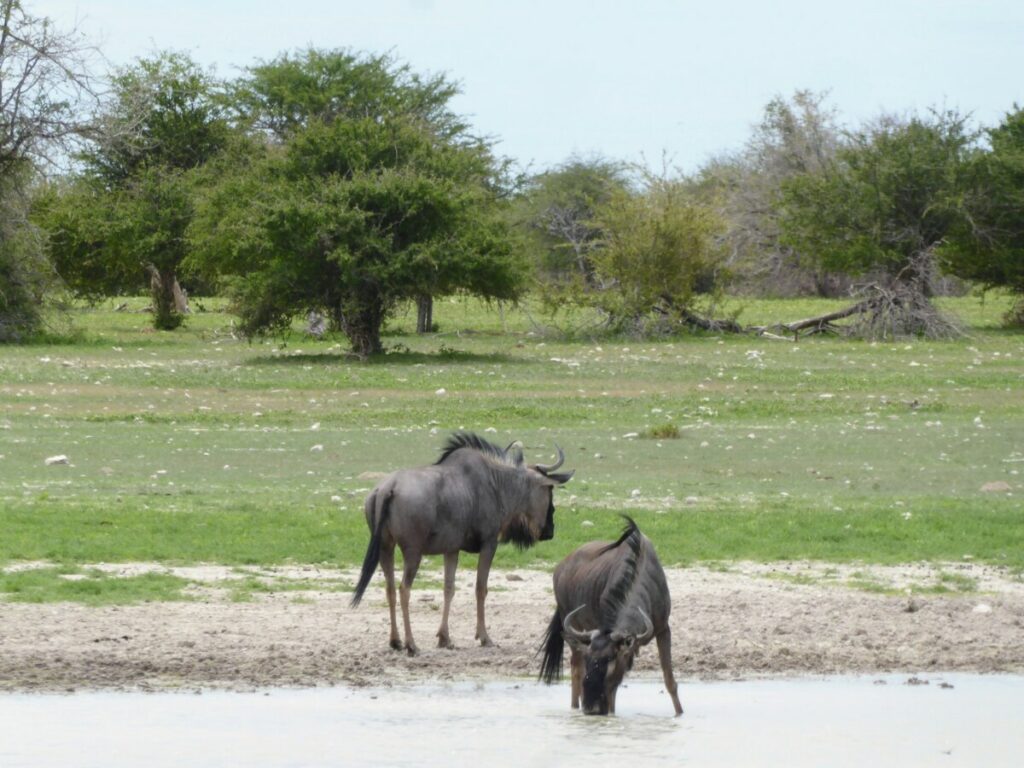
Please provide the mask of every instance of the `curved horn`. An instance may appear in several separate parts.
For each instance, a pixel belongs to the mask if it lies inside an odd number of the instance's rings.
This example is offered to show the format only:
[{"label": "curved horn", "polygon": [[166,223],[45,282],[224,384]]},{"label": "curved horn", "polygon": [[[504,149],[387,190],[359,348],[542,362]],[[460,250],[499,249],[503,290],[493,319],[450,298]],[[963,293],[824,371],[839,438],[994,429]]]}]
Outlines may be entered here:
[{"label": "curved horn", "polygon": [[547,474],[559,468],[564,463],[565,455],[561,448],[556,443],[555,447],[558,455],[558,459],[555,463],[550,465],[537,464],[533,465],[536,470],[544,474]]},{"label": "curved horn", "polygon": [[568,614],[563,621],[563,632],[567,637],[583,644],[589,644],[591,641],[591,634],[577,630],[570,625],[571,618],[577,613],[585,608],[587,604],[582,604]]},{"label": "curved horn", "polygon": [[650,640],[654,633],[654,627],[652,622],[648,615],[642,608],[638,608],[639,611],[645,622],[645,628],[642,634],[636,637],[639,644],[644,644]]}]

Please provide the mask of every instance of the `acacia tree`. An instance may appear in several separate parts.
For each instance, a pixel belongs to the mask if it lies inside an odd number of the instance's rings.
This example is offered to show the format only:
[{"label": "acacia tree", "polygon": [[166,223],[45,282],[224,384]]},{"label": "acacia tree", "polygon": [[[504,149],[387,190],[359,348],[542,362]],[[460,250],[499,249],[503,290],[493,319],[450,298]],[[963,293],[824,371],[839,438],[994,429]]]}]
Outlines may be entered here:
[{"label": "acacia tree", "polygon": [[48,19],[31,15],[18,0],[0,0],[0,342],[21,340],[41,328],[43,297],[56,281],[44,253],[44,237],[29,219],[29,190],[42,170],[58,164],[79,132],[78,108],[93,95],[88,69],[93,50],[76,31],[58,31]]},{"label": "acacia tree", "polygon": [[423,80],[387,57],[359,57],[344,51],[310,51],[255,68],[237,90],[257,133],[273,137],[260,154],[217,171],[219,180],[203,199],[192,234],[199,262],[225,275],[245,334],[282,330],[296,316],[312,310],[325,312],[335,328],[347,334],[355,353],[362,357],[382,352],[381,331],[384,320],[400,301],[461,291],[498,299],[516,298],[524,282],[524,267],[506,223],[500,216],[500,170],[486,142],[473,138],[446,104],[456,90],[442,78]]},{"label": "acacia tree", "polygon": [[81,153],[82,173],[74,180],[51,189],[40,201],[39,218],[51,233],[50,249],[54,263],[65,281],[80,295],[109,294],[148,283],[152,294],[154,326],[167,331],[179,326],[187,309],[177,278],[188,253],[186,232],[192,217],[193,183],[194,173],[226,146],[230,130],[216,95],[217,83],[184,54],[164,53],[120,71],[113,79],[112,97],[92,122],[87,148]]},{"label": "acacia tree", "polygon": [[815,255],[824,269],[873,276],[880,303],[872,304],[873,319],[864,328],[869,335],[910,334],[947,335],[952,331],[929,303],[938,252],[947,239],[961,227],[965,214],[962,195],[968,187],[971,160],[976,151],[976,133],[969,129],[966,118],[951,110],[903,120],[886,117],[851,135],[848,143],[822,172],[794,177],[783,183],[781,224],[784,242],[802,252]]},{"label": "acacia tree", "polygon": [[957,276],[980,283],[987,287],[1006,287],[1018,297],[1008,319],[1012,323],[1024,326],[1024,108],[1015,107],[998,126],[987,131],[991,151],[978,153],[971,164],[969,187],[964,196],[964,202],[968,215],[960,219],[959,225],[939,252],[943,266]]},{"label": "acacia tree", "polygon": [[725,271],[723,251],[719,245],[724,223],[714,210],[697,199],[684,181],[649,173],[644,174],[641,191],[619,190],[597,209],[595,220],[602,233],[602,240],[590,255],[597,278],[604,289],[583,294],[583,302],[597,307],[605,313],[611,328],[645,333],[652,316],[661,327],[667,318],[670,329],[678,322],[709,328],[719,328],[726,325],[702,318],[693,311],[698,293],[714,293],[721,284]]}]

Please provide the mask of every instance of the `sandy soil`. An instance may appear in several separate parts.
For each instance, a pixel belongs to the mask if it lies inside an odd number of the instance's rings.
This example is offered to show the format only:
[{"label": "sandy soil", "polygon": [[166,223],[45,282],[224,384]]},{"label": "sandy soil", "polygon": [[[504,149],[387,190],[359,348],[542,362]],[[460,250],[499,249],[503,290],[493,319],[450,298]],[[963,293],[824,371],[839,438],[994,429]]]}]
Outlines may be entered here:
[{"label": "sandy soil", "polygon": [[[242,603],[230,601],[223,579],[239,578],[237,571],[213,567],[174,570],[209,585],[196,588],[196,601],[101,608],[64,604],[35,605],[0,603],[0,691],[62,691],[79,689],[254,688],[269,686],[383,685],[421,681],[489,679],[537,675],[538,661],[535,652],[553,609],[549,574],[524,570],[492,573],[488,610],[489,630],[498,647],[480,648],[474,642],[473,572],[461,570],[450,623],[456,650],[434,648],[441,603],[440,590],[429,586],[413,592],[413,628],[422,653],[414,659],[388,648],[387,614],[379,576],[359,608],[350,610],[346,593],[313,590],[277,592]],[[1007,571],[976,565],[837,568],[811,564],[764,566],[733,564],[725,572],[701,567],[668,572],[673,601],[673,657],[677,676],[684,680],[796,674],[953,671],[1024,672],[1024,582]],[[942,573],[974,580],[978,589],[965,594],[931,594],[920,589],[937,583]],[[306,568],[254,571],[264,578],[352,578],[353,574]],[[892,595],[844,586],[851,578],[911,591]],[[654,646],[642,652],[637,668],[641,674],[657,674]],[[106,567],[122,574],[165,567],[142,565]],[[419,577],[437,585],[442,575],[426,568]]]}]

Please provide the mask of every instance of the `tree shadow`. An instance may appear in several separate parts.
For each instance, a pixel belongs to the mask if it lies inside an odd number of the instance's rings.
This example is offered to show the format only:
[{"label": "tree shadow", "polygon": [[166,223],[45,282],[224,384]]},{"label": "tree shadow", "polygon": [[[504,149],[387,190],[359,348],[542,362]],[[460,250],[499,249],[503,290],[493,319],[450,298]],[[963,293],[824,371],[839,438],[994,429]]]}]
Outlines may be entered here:
[{"label": "tree shadow", "polygon": [[262,355],[249,358],[243,361],[243,365],[260,366],[277,366],[308,365],[333,366],[352,364],[367,365],[385,365],[390,364],[405,365],[449,363],[485,363],[518,364],[524,362],[521,358],[498,352],[490,353],[466,352],[448,349],[443,349],[438,352],[431,353],[417,352],[406,350],[392,351],[362,359],[356,354],[348,352],[300,353],[292,354]]}]

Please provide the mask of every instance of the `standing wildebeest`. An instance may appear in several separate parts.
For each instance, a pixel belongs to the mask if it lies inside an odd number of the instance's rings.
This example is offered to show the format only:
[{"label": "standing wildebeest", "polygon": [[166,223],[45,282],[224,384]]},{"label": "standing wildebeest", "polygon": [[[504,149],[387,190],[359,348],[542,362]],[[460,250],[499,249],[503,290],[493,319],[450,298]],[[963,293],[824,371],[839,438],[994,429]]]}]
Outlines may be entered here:
[{"label": "standing wildebeest", "polygon": [[641,647],[656,638],[666,689],[671,697],[677,715],[683,714],[671,665],[670,596],[664,572],[651,543],[630,517],[628,523],[617,542],[589,542],[565,558],[555,569],[553,579],[557,607],[545,636],[541,676],[549,684],[560,677],[565,639],[569,641],[571,652],[571,708],[578,708],[581,692],[585,714],[614,714],[617,689]]},{"label": "standing wildebeest", "polygon": [[476,637],[485,647],[492,644],[486,630],[484,608],[489,571],[498,543],[510,541],[522,549],[554,535],[553,487],[569,481],[573,473],[554,473],[564,463],[564,453],[556,446],[559,458],[554,465],[525,465],[521,449],[514,443],[504,450],[471,433],[460,432],[450,436],[439,459],[431,466],[396,471],[383,480],[367,497],[364,509],[371,536],[352,604],[357,606],[379,562],[384,573],[391,624],[390,646],[401,650],[396,618],[394,571],[394,549],[397,543],[403,553],[404,571],[400,589],[405,645],[410,656],[418,653],[410,627],[409,600],[411,587],[423,554],[444,554],[444,604],[441,624],[437,634],[439,647],[452,648],[448,627],[450,603],[454,592],[454,578],[460,550],[479,554],[476,587],[477,614]]}]

